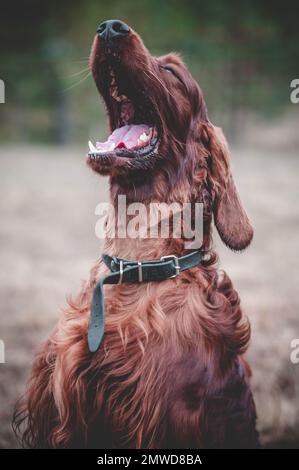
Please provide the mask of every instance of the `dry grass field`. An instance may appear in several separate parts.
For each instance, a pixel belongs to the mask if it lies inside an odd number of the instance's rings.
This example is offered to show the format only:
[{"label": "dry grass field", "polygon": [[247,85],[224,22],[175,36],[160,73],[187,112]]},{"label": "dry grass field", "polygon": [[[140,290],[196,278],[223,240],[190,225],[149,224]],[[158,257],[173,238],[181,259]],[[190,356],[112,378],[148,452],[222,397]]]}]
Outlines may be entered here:
[{"label": "dry grass field", "polygon": [[[0,317],[0,337],[6,344],[6,364],[0,364],[0,448],[17,447],[10,425],[14,402],[23,390],[34,352],[41,341],[45,339],[57,320],[67,294],[76,293],[82,280],[88,276],[89,268],[101,252],[101,242],[96,238],[94,230],[96,219],[94,212],[97,203],[108,199],[107,181],[96,176],[84,164],[84,149],[45,147],[11,147],[0,147],[0,212],[1,216],[0,239],[1,264],[0,277],[1,308]],[[290,360],[290,344],[292,339],[299,338],[299,280],[298,235],[299,231],[298,190],[299,160],[295,152],[272,149],[269,153],[257,147],[244,150],[234,148],[232,154],[237,183],[255,228],[255,239],[250,248],[242,254],[231,253],[216,240],[220,253],[220,267],[227,271],[240,293],[244,309],[252,324],[252,339],[248,357],[253,369],[253,387],[259,415],[259,423],[263,444],[267,447],[299,447],[299,365],[293,365]]]}]

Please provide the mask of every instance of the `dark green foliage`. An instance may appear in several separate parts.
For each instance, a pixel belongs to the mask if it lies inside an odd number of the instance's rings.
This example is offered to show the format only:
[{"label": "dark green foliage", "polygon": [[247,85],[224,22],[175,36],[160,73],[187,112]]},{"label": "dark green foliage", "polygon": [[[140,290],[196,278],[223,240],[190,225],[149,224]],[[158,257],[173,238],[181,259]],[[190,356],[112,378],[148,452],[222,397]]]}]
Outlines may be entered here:
[{"label": "dark green foliage", "polygon": [[86,66],[91,42],[98,22],[108,18],[119,18],[129,23],[139,32],[152,53],[159,54],[174,50],[180,52],[204,91],[212,119],[232,131],[241,111],[248,110],[270,115],[279,114],[289,103],[289,84],[292,79],[299,76],[298,64],[299,54],[298,2],[292,0],[288,2],[259,0],[109,0],[58,0],[44,2],[40,0],[29,0],[20,2],[8,2],[1,7],[0,30],[1,38],[0,42],[1,60],[0,78],[6,83],[6,104],[0,108],[0,139],[39,140],[55,142],[79,141],[91,134],[98,136],[103,131],[104,113],[98,102],[96,92],[91,77],[81,80],[87,75]]}]

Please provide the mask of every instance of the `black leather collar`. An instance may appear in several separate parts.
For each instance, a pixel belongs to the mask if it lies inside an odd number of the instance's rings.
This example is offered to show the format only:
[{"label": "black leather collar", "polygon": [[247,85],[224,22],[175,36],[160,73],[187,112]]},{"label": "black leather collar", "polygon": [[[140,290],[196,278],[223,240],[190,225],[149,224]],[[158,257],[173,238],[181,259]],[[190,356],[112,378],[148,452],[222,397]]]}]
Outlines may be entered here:
[{"label": "black leather collar", "polygon": [[203,253],[197,250],[181,257],[177,257],[172,255],[162,257],[158,260],[132,261],[116,257],[112,257],[106,254],[102,257],[104,262],[111,272],[99,280],[94,290],[91,308],[91,313],[88,331],[88,344],[90,352],[96,352],[100,345],[104,334],[104,326],[105,322],[104,313],[104,304],[103,285],[106,284],[132,283],[158,281],[174,278],[181,272],[199,265],[202,261]]}]

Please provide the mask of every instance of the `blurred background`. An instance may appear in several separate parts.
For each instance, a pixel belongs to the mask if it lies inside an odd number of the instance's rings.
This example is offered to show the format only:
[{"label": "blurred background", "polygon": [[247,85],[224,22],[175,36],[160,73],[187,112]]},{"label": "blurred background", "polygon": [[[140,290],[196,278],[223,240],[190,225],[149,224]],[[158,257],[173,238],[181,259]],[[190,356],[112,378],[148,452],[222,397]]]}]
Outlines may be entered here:
[{"label": "blurred background", "polygon": [[1,7],[0,30],[0,78],[5,82],[5,104],[0,104],[0,262],[0,338],[5,342],[6,362],[0,365],[0,447],[17,447],[10,425],[14,401],[23,391],[34,352],[56,323],[67,294],[76,294],[91,265],[100,254],[102,245],[94,233],[96,204],[108,198],[107,180],[94,175],[86,166],[84,160],[88,139],[99,140],[106,135],[105,113],[88,70],[88,55],[97,24],[105,19],[118,18],[130,24],[142,37],[154,56],[175,50],[180,53],[204,92],[211,120],[223,128],[231,146],[233,166],[241,195],[255,228],[255,238],[251,247],[242,255],[231,253],[216,240],[221,266],[232,278],[241,296],[244,310],[252,323],[252,342],[248,355],[253,371],[253,387],[257,405],[262,442],[265,447],[299,447],[299,366],[290,361],[291,341],[299,336],[299,301],[297,293],[299,280],[298,242],[299,106],[290,102],[290,82],[299,76],[299,5],[296,1],[236,0],[162,0],[53,0],[49,2],[26,0],[22,2],[5,2]]}]

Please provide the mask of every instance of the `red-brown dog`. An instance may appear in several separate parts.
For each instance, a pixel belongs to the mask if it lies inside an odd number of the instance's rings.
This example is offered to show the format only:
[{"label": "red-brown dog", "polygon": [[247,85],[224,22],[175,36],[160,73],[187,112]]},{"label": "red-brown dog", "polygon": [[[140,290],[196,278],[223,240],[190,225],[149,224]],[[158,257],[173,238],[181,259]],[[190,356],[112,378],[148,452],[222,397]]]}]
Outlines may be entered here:
[{"label": "red-brown dog", "polygon": [[[249,323],[243,318],[238,295],[227,275],[219,276],[216,267],[216,254],[212,251],[211,228],[212,218],[224,243],[233,250],[243,250],[251,242],[253,231],[237,193],[231,173],[229,152],[223,133],[209,121],[202,92],[176,53],[157,58],[152,57],[139,36],[126,24],[116,19],[100,23],[92,46],[90,65],[97,88],[105,103],[109,118],[111,135],[105,142],[90,146],[88,165],[97,173],[110,176],[111,202],[116,205],[118,195],[126,195],[128,202],[142,202],[147,206],[153,202],[203,203],[204,226],[200,261],[182,272],[181,259],[188,253],[182,238],[135,239],[107,238],[104,248],[112,282],[126,281],[131,271],[133,281],[105,287],[106,324],[103,339],[98,331],[103,328],[104,307],[97,296],[103,295],[102,286],[95,288],[100,278],[109,271],[103,262],[97,263],[77,299],[68,307],[56,328],[35,359],[27,393],[15,416],[15,426],[20,429],[26,424],[22,434],[25,445],[32,447],[68,448],[81,447],[116,448],[234,448],[258,446],[255,407],[247,380],[248,369],[241,357],[247,347],[250,335]],[[158,280],[165,266],[175,270],[176,275]],[[140,265],[140,260],[152,260],[157,278],[153,277],[152,266]],[[122,259],[135,260],[125,265]]]}]

